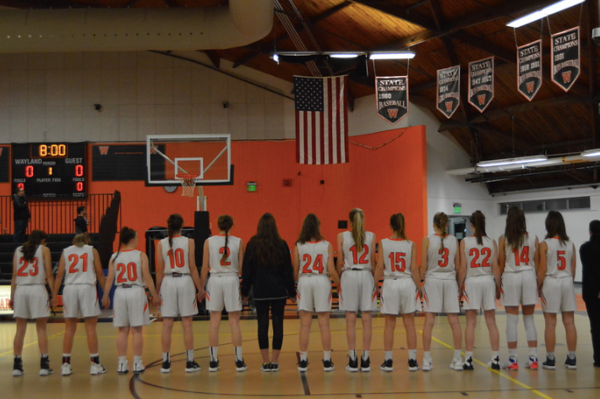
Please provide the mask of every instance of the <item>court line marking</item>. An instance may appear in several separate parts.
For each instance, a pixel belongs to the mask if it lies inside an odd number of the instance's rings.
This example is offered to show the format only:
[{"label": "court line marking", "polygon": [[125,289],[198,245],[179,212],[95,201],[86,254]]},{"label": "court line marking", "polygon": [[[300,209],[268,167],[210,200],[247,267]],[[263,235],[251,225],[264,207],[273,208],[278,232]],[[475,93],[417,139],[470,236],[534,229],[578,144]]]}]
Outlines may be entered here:
[{"label": "court line marking", "polygon": [[[530,391],[543,398],[548,399],[553,399],[553,398],[526,384],[505,374],[500,371],[494,370],[490,368],[484,363],[474,358],[473,359],[474,362],[486,368],[492,372]],[[455,350],[452,346],[432,336],[432,340],[433,340],[442,345],[452,350]],[[422,329],[418,331],[422,334]]]},{"label": "court line marking", "polygon": [[[306,372],[299,372],[301,380],[305,395],[308,396],[310,396],[311,395],[307,379]],[[296,352],[296,356],[299,364],[300,361],[300,352]]]},{"label": "court line marking", "polygon": [[[10,350],[2,353],[0,353],[0,359],[1,359],[10,355],[14,353],[14,348]],[[54,334],[50,336],[48,336],[48,341],[55,338],[59,335],[64,334],[64,330]],[[35,345],[39,343],[39,340],[37,340],[23,346],[23,349],[27,348],[27,347]]]}]

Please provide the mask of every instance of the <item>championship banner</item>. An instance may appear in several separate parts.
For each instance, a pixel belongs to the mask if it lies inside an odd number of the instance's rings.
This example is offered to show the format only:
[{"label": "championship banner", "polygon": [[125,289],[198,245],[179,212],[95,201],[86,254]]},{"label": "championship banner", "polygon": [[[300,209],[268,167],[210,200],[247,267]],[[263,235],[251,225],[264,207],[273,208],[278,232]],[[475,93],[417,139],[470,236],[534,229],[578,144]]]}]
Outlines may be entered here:
[{"label": "championship banner", "polygon": [[541,61],[542,51],[542,41],[539,40],[534,42],[518,47],[517,56],[517,84],[519,92],[530,101],[531,101],[540,89],[542,82],[542,65]]},{"label": "championship banner", "polygon": [[454,113],[458,108],[460,104],[460,65],[443,69],[437,70],[437,109],[445,115],[449,120]]},{"label": "championship banner", "polygon": [[494,97],[494,61],[493,57],[492,57],[469,63],[469,86],[468,90],[469,96],[469,103],[483,113]]},{"label": "championship banner", "polygon": [[408,76],[396,76],[394,77],[376,77],[377,99],[377,113],[384,119],[393,124],[404,118],[408,113]]},{"label": "championship banner", "polygon": [[565,91],[569,90],[577,79],[580,72],[580,26],[552,35],[552,57],[551,55],[552,81],[554,82]]}]

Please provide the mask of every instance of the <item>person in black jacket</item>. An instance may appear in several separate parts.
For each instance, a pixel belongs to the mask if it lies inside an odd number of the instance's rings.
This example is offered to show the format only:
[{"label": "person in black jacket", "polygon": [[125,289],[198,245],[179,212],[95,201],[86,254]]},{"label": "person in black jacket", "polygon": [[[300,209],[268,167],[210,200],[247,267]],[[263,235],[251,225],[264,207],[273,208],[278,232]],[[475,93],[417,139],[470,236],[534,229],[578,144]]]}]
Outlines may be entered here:
[{"label": "person in black jacket", "polygon": [[[247,298],[252,287],[253,295],[257,312],[259,346],[263,362],[261,368],[262,372],[279,372],[278,362],[283,340],[283,320],[285,305],[289,297],[294,304],[296,300],[296,292],[289,248],[287,244],[279,235],[274,216],[266,212],[259,221],[256,235],[250,239],[243,260],[241,296]],[[269,319],[269,311],[271,309],[273,329],[272,356],[269,357],[268,327]]]},{"label": "person in black jacket", "polygon": [[590,320],[593,351],[593,359],[595,367],[600,367],[600,220],[594,220],[589,223],[590,240],[580,246],[580,255],[583,268],[582,271],[582,296],[585,303],[588,315]]},{"label": "person in black jacket", "polygon": [[15,243],[22,243],[26,241],[26,231],[28,223],[30,219],[30,213],[28,207],[24,189],[18,188],[13,196],[14,222],[14,237],[13,239]]},{"label": "person in black jacket", "polygon": [[81,206],[77,207],[77,216],[75,220],[74,218],[75,228],[75,235],[87,233],[88,232],[88,228],[87,209],[85,206]]}]

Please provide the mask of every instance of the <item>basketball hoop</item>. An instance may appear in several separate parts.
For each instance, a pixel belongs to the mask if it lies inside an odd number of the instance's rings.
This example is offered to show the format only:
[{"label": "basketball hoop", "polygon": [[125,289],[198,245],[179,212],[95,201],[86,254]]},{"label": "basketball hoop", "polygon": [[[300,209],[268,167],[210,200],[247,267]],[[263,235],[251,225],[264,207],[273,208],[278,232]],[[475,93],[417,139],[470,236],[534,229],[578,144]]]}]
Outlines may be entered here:
[{"label": "basketball hoop", "polygon": [[182,196],[194,197],[194,189],[196,185],[196,180],[199,175],[197,174],[180,173],[176,175],[176,179],[180,180],[183,188]]}]

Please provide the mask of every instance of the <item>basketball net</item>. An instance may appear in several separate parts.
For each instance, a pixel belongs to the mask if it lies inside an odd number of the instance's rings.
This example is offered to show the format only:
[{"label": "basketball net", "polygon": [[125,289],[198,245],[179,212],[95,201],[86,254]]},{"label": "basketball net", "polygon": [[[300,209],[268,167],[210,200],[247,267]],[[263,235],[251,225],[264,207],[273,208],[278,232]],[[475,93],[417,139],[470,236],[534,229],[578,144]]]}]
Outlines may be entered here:
[{"label": "basketball net", "polygon": [[182,196],[194,197],[194,189],[196,186],[196,178],[199,176],[196,174],[177,174],[176,177],[179,180],[181,180],[182,188],[183,188],[182,192]]}]

